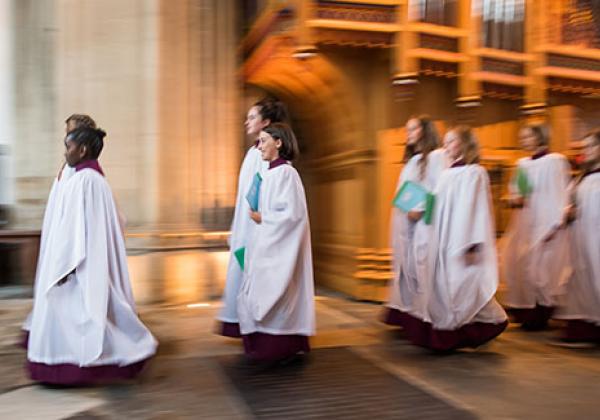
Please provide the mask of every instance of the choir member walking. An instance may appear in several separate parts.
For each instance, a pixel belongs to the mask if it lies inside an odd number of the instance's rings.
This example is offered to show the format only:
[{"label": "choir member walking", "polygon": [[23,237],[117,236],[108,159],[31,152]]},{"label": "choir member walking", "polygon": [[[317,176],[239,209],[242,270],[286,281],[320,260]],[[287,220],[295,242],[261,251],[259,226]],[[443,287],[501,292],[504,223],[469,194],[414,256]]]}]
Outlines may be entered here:
[{"label": "choir member walking", "polygon": [[[426,309],[428,287],[425,283],[427,279],[426,271],[426,259],[428,235],[428,228],[423,219],[425,209],[422,202],[418,206],[407,212],[403,212],[398,207],[392,207],[391,240],[393,252],[393,266],[394,278],[389,291],[389,298],[384,316],[384,322],[390,325],[404,326],[404,321],[413,317],[422,320],[427,320]],[[443,149],[439,149],[439,137],[433,121],[427,116],[420,116],[409,119],[406,125],[407,141],[405,152],[405,165],[400,175],[397,186],[397,193],[407,182],[414,182],[428,191],[432,192],[436,186],[442,171],[448,167],[448,159]]]},{"label": "choir member walking", "polygon": [[600,243],[598,236],[600,229],[600,130],[596,130],[586,136],[584,142],[585,147],[584,152],[585,161],[583,174],[571,185],[572,201],[565,214],[565,222],[569,224],[570,244],[572,251],[573,274],[568,283],[565,306],[560,308],[556,317],[567,320],[567,324],[562,340],[565,344],[586,342],[591,343],[600,343]]},{"label": "choir member walking", "polygon": [[294,134],[287,124],[274,123],[261,130],[259,149],[263,158],[269,166],[261,186],[259,210],[249,212],[255,226],[247,243],[243,281],[238,296],[238,312],[245,353],[252,361],[269,362],[284,360],[309,351],[309,336],[315,335],[315,319],[313,273],[309,223],[304,188],[298,172],[290,163],[297,157],[298,149]]},{"label": "choir member walking", "polygon": [[241,253],[245,247],[254,225],[249,215],[250,208],[246,196],[257,173],[262,176],[267,169],[269,163],[264,161],[258,148],[258,136],[262,129],[272,123],[287,121],[287,112],[284,103],[271,97],[267,97],[254,104],[248,111],[245,126],[246,133],[254,142],[245,155],[239,174],[236,204],[231,229],[231,234],[229,242],[231,253],[227,269],[226,282],[223,299],[223,306],[217,318],[220,324],[217,332],[224,336],[239,338],[240,334],[237,310],[237,296],[242,279],[243,270],[240,263]]},{"label": "choir member walking", "polygon": [[442,173],[435,190],[435,206],[429,239],[429,248],[427,255],[430,289],[427,294],[426,315],[425,321],[414,317],[407,321],[405,327],[408,338],[415,344],[438,351],[447,351],[465,347],[478,347],[499,335],[507,326],[507,315],[494,297],[498,285],[497,258],[490,188],[487,172],[478,164],[479,156],[478,143],[470,129],[464,126],[459,126],[449,131],[445,138],[445,146],[452,165]]},{"label": "choir member walking", "polygon": [[30,325],[27,368],[32,379],[40,382],[65,385],[82,385],[131,378],[140,372],[147,360],[156,353],[157,343],[151,333],[138,318],[129,279],[123,231],[110,187],[97,160],[103,148],[104,131],[92,128],[77,128],[65,137],[65,156],[67,164],[76,171],[68,178],[60,181],[62,185],[49,200],[43,222],[41,247],[35,283],[34,304]]},{"label": "choir member walking", "polygon": [[521,146],[532,155],[519,160],[515,176],[509,187],[512,198],[512,205],[516,208],[504,239],[504,246],[501,254],[503,273],[507,286],[505,304],[516,322],[521,324],[524,329],[536,330],[545,328],[554,308],[558,305],[565,292],[565,288],[571,272],[567,235],[565,229],[560,229],[564,211],[568,204],[569,163],[562,154],[548,152],[549,136],[548,129],[545,125],[535,124],[523,127],[519,133]]}]

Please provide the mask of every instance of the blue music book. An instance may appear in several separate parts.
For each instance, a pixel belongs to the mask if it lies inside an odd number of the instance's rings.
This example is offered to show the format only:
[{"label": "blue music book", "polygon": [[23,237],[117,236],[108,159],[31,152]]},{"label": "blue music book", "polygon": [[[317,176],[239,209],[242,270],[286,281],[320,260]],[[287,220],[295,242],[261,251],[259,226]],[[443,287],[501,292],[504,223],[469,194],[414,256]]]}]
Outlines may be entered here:
[{"label": "blue music book", "polygon": [[260,191],[260,187],[262,182],[261,174],[257,172],[254,177],[251,185],[246,197],[250,207],[254,212],[258,211]]}]

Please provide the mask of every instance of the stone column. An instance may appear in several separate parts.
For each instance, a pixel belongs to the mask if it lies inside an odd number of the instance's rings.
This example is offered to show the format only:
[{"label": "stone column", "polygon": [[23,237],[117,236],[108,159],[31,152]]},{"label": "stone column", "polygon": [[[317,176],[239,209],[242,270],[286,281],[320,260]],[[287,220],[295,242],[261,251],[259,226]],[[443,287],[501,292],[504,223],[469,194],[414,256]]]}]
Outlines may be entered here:
[{"label": "stone column", "polygon": [[157,0],[91,0],[83,2],[78,0],[58,0],[57,77],[57,117],[61,122],[72,113],[83,113],[91,115],[102,129],[107,131],[104,150],[100,159],[119,205],[127,217],[130,229],[142,229],[154,225],[157,219],[157,203],[161,198],[158,189],[158,164],[160,159],[157,146],[160,140],[157,125],[159,99],[157,89],[159,65],[158,45],[159,35],[159,12]]},{"label": "stone column", "polygon": [[545,76],[537,74],[536,69],[544,65],[545,61],[545,52],[539,49],[547,43],[550,37],[550,22],[549,17],[551,8],[551,4],[546,0],[526,0],[525,27],[525,51],[533,58],[525,63],[525,75],[529,77],[531,81],[525,88],[525,104],[521,109],[523,117],[526,121],[543,121],[547,119],[547,85]]},{"label": "stone column", "polygon": [[13,64],[16,74],[15,80],[14,123],[15,141],[13,149],[14,166],[15,214],[17,227],[39,229],[52,180],[57,173],[63,161],[63,149],[64,126],[61,116],[56,114],[56,101],[58,94],[56,88],[56,42],[58,31],[56,19],[56,0],[14,0],[13,19],[14,24],[15,48]]},{"label": "stone column", "polygon": [[13,62],[14,61],[13,48],[13,0],[0,0],[0,114],[0,229],[5,221],[5,217],[4,212],[8,206],[14,203],[12,183],[12,167],[11,148],[14,142],[14,82],[15,78]]},{"label": "stone column", "polygon": [[[208,230],[229,226],[230,214],[223,210],[233,207],[240,156],[241,121],[237,98],[236,59],[238,36],[235,1],[211,0],[0,0],[4,12],[11,3],[15,9],[15,20],[2,12],[0,33],[12,34],[10,23],[14,22],[16,46],[14,65],[3,49],[0,61],[3,87],[16,77],[17,95],[14,108],[10,107],[10,89],[2,90],[0,118],[11,118],[10,109],[16,109],[15,122],[0,120],[0,126],[16,129],[15,136],[3,133],[2,138],[18,138],[14,153],[17,213],[24,225],[39,228],[50,185],[63,160],[64,119],[74,113],[90,114],[108,134],[100,160],[117,201],[128,219],[129,232]],[[10,37],[2,36],[1,41],[8,45]]]},{"label": "stone column", "polygon": [[207,230],[228,229],[231,219],[231,210],[235,200],[235,191],[240,160],[240,140],[242,131],[238,96],[236,51],[238,35],[235,15],[236,10],[234,1],[207,0],[174,2],[165,0],[161,3],[160,40],[159,112],[160,154],[163,158],[159,167],[160,173],[159,182],[162,199],[159,205],[159,219],[183,225],[198,225]]},{"label": "stone column", "polygon": [[481,105],[481,88],[480,83],[472,78],[472,75],[479,70],[479,60],[474,54],[474,50],[481,46],[480,35],[481,14],[472,15],[472,4],[471,0],[460,0],[457,10],[458,26],[469,36],[462,36],[459,40],[459,52],[463,53],[466,57],[466,61],[459,63],[458,92],[458,96],[455,102],[457,109],[457,120],[463,123],[472,124],[476,121]]}]

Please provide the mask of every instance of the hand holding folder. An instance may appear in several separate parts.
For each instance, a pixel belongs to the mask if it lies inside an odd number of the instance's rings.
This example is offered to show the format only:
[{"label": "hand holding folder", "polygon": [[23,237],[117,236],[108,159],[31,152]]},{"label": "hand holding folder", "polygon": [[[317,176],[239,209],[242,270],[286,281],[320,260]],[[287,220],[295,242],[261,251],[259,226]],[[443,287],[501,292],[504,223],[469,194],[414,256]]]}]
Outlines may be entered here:
[{"label": "hand holding folder", "polygon": [[402,211],[408,213],[416,207],[422,205],[424,208],[424,212],[423,219],[426,224],[430,224],[432,217],[435,200],[435,196],[420,185],[411,181],[405,181],[396,195],[393,201],[393,205]]}]

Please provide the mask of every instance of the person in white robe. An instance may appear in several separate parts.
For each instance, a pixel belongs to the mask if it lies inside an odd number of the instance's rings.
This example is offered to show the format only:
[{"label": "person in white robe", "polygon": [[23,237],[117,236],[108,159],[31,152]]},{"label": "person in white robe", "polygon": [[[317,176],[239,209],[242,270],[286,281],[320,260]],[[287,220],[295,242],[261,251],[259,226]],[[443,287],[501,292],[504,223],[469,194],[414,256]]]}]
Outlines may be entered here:
[{"label": "person in white robe", "polygon": [[138,317],[129,279],[123,233],[112,193],[97,159],[103,147],[104,132],[98,129],[80,128],[69,133],[65,140],[67,164],[76,171],[67,179],[62,179],[47,207],[42,234],[42,243],[36,276],[27,353],[27,368],[31,378],[40,382],[65,385],[83,385],[132,378],[140,372],[148,359],[156,353],[157,341]]},{"label": "person in white robe", "polygon": [[477,163],[479,159],[478,142],[469,127],[459,126],[450,130],[445,139],[445,146],[452,165],[442,173],[434,192],[436,199],[429,239],[429,248],[427,259],[430,289],[428,293],[425,320],[415,318],[405,327],[407,336],[414,344],[438,351],[449,351],[465,347],[477,347],[493,339],[505,329],[508,323],[506,313],[495,298],[498,282],[498,271],[494,224],[489,180],[486,170]]},{"label": "person in white robe", "polygon": [[308,337],[315,334],[315,318],[313,272],[309,221],[304,188],[298,172],[290,163],[297,155],[297,146],[294,134],[287,124],[277,123],[267,126],[260,134],[260,149],[263,159],[269,162],[269,168],[265,175],[261,189],[259,211],[249,213],[256,226],[247,244],[243,281],[238,296],[238,312],[246,357],[254,361],[269,362],[293,358],[310,350]]},{"label": "person in white robe", "polygon": [[560,307],[555,317],[567,321],[566,327],[563,332],[562,342],[566,344],[579,342],[600,343],[600,241],[598,237],[600,230],[600,129],[587,134],[584,140],[584,170],[581,176],[571,184],[572,204],[567,208],[564,220],[568,227],[572,252],[573,272],[568,284],[564,306]]},{"label": "person in white robe", "polygon": [[[52,184],[46,208],[54,208],[55,197],[62,194],[59,190],[65,185],[67,180],[75,173],[75,168],[71,167],[64,162]],[[65,135],[76,129],[85,127],[90,128],[96,128],[96,123],[90,116],[83,114],[71,114],[65,121]],[[32,312],[27,317],[22,327],[24,333],[19,346],[27,349]],[[40,246],[40,256],[46,252],[45,245],[45,237],[42,235]],[[48,212],[46,212],[43,222],[42,233],[46,229],[48,222]]]},{"label": "person in white robe", "polygon": [[219,323],[217,333],[226,337],[241,338],[237,313],[237,297],[243,274],[242,268],[234,254],[238,250],[245,247],[254,225],[249,215],[250,208],[246,196],[257,172],[263,176],[268,167],[268,162],[264,161],[258,148],[258,136],[263,128],[272,123],[287,121],[287,112],[284,104],[272,97],[267,97],[257,102],[249,109],[245,123],[245,129],[248,136],[256,141],[248,150],[245,156],[239,173],[237,195],[229,242],[231,252],[227,270],[225,288],[222,300],[222,307],[217,317]]},{"label": "person in white robe", "polygon": [[567,233],[564,229],[560,229],[564,210],[568,204],[568,186],[570,178],[570,170],[568,161],[562,154],[548,152],[549,134],[546,125],[534,124],[523,127],[519,133],[521,145],[525,150],[531,152],[533,156],[520,159],[517,164],[517,169],[509,187],[511,203],[515,209],[504,237],[501,255],[503,276],[507,289],[504,304],[513,320],[527,330],[537,330],[544,329],[554,310],[564,296],[571,271]]},{"label": "person in white robe", "polygon": [[[424,206],[419,206],[406,214],[396,207],[392,207],[391,228],[391,242],[393,253],[393,269],[394,277],[389,290],[389,296],[383,319],[387,325],[405,326],[405,320],[415,317],[424,321],[428,287],[425,283],[427,276],[425,272],[428,235],[428,226],[423,222]],[[408,180],[418,184],[433,193],[442,171],[448,167],[448,159],[444,150],[439,148],[439,137],[433,121],[427,116],[420,116],[409,119],[406,124],[407,140],[404,159],[406,163],[399,177],[396,193]]]}]

